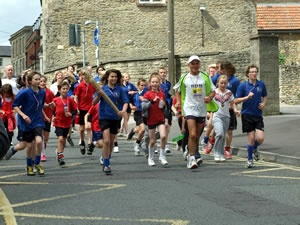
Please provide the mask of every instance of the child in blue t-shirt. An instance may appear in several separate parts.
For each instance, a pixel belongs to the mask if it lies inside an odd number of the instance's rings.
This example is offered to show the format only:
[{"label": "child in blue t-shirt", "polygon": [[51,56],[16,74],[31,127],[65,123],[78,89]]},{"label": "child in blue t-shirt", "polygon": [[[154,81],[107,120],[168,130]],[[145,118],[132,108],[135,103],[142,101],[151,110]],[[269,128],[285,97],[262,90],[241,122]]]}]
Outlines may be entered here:
[{"label": "child in blue t-shirt", "polygon": [[263,143],[264,139],[264,125],[262,113],[267,101],[267,90],[265,85],[263,81],[257,80],[258,71],[258,67],[253,64],[247,67],[246,74],[247,78],[248,76],[248,81],[243,82],[239,87],[237,91],[235,102],[236,104],[243,103],[241,112],[242,116],[242,128],[243,132],[248,134],[248,142],[247,146],[248,156],[248,161],[246,167],[251,168],[254,166],[253,161],[253,152],[254,154],[254,159],[258,161],[259,157],[257,147]]}]

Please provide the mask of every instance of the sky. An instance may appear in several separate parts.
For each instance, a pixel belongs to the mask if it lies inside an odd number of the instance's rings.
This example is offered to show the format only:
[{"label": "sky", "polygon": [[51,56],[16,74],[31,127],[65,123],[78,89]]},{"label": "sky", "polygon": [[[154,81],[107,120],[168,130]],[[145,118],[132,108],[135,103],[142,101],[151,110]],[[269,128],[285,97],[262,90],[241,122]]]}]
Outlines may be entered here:
[{"label": "sky", "polygon": [[39,16],[41,12],[40,0],[0,0],[0,45],[10,45],[9,41],[10,35],[16,32],[25,26],[29,26],[33,25],[36,20]]}]

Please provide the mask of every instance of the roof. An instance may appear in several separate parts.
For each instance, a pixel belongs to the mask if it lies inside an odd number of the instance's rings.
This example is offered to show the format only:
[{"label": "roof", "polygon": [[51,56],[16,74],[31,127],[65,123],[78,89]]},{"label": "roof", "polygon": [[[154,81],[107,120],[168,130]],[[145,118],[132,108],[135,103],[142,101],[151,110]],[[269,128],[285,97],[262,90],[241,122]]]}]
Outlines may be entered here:
[{"label": "roof", "polygon": [[298,3],[289,3],[284,4],[258,4],[257,7],[257,27],[259,31],[300,31],[300,4]]},{"label": "roof", "polygon": [[11,57],[11,46],[0,46],[0,56],[5,57]]}]

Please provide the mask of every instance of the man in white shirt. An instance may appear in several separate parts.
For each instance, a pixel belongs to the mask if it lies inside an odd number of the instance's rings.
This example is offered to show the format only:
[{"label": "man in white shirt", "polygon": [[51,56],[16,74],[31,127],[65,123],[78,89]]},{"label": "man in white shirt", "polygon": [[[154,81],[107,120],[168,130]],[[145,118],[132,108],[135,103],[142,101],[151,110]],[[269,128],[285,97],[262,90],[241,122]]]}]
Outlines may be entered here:
[{"label": "man in white shirt", "polygon": [[7,78],[2,79],[2,85],[6,84],[10,84],[12,87],[14,96],[15,95],[17,95],[19,91],[17,87],[16,78],[13,77],[13,66],[9,64],[9,65],[6,66],[4,70],[6,77]]},{"label": "man in white shirt", "polygon": [[[197,168],[198,166],[195,156],[195,153],[198,146],[200,137],[203,130],[206,115],[207,111],[207,106],[212,100],[215,94],[215,87],[213,84],[209,75],[200,71],[200,60],[198,56],[191,56],[188,61],[190,72],[180,78],[179,85],[176,91],[176,98],[178,106],[182,105],[182,112],[188,126],[189,134],[188,144],[189,156],[187,168],[192,169]],[[174,88],[176,88],[176,84]]]}]

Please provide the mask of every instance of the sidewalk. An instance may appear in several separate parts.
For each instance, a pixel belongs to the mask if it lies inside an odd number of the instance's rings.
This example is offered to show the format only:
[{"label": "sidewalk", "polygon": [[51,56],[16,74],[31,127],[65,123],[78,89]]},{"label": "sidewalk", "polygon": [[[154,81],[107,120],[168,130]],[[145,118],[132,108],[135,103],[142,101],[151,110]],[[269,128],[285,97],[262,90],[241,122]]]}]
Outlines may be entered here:
[{"label": "sidewalk", "polygon": [[[281,105],[281,115],[273,116],[264,116],[265,130],[265,142],[259,147],[260,157],[263,160],[267,161],[293,165],[296,166],[300,166],[300,105],[292,106],[285,105]],[[246,145],[247,143],[247,134],[242,133],[241,126],[241,120],[242,119],[238,118],[238,129],[234,132],[232,145],[233,147],[233,154],[243,157],[247,157]],[[173,124],[169,138],[169,142],[174,137],[180,134],[179,128],[177,124],[177,121],[173,119]],[[131,128],[135,127],[134,119],[130,117],[129,126]]]}]

